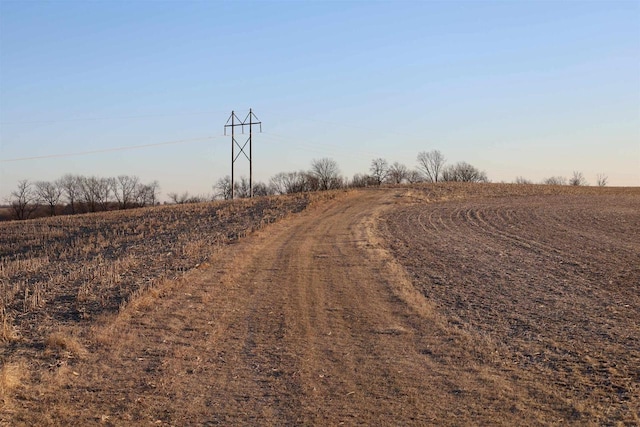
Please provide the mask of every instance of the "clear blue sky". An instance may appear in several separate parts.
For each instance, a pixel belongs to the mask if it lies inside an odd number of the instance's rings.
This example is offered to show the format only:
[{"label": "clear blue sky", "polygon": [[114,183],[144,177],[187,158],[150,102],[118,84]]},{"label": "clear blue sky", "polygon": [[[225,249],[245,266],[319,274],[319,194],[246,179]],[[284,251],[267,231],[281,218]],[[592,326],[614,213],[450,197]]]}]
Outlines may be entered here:
[{"label": "clear blue sky", "polygon": [[[254,138],[254,171],[257,179],[267,181],[275,172],[307,169],[313,158],[333,157],[345,176],[367,171],[372,158],[381,157],[415,167],[417,152],[439,148],[449,162],[466,161],[486,171],[492,181],[513,181],[518,175],[537,181],[552,175],[568,176],[580,170],[593,185],[598,173],[608,174],[610,185],[640,186],[640,1],[427,2],[366,1],[278,2],[153,2],[0,1],[0,200],[9,194],[19,179],[53,180],[67,173],[104,176],[139,175],[144,181],[159,180],[163,194],[170,192],[210,193],[215,180],[229,173],[230,139],[221,135],[231,109],[243,117],[251,107],[262,122],[264,132]],[[15,161],[24,158],[95,151],[175,141],[185,142],[129,150]],[[237,175],[248,175],[248,163],[237,163]]]}]

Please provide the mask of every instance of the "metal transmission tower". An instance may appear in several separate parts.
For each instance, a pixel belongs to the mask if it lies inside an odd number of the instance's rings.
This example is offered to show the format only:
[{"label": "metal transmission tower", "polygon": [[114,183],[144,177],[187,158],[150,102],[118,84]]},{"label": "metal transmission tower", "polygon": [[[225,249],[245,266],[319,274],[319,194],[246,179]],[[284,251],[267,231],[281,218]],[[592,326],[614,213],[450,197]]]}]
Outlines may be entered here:
[{"label": "metal transmission tower", "polygon": [[[250,109],[248,114],[243,121],[239,120],[234,111],[231,112],[231,114],[224,127],[224,134],[227,135],[227,128],[231,128],[231,135],[232,139],[231,146],[231,198],[233,201],[234,195],[234,164],[242,153],[249,162],[250,172],[249,180],[250,190],[249,196],[253,198],[252,163],[252,129],[253,125],[260,125],[260,132],[262,132],[261,123],[252,111],[252,109]],[[249,126],[249,136],[242,146],[235,138],[235,127],[241,127],[241,132],[244,136],[244,127]],[[248,143],[249,147],[249,153],[247,154],[245,150]],[[235,151],[236,146],[238,147],[239,151],[236,156]]]}]

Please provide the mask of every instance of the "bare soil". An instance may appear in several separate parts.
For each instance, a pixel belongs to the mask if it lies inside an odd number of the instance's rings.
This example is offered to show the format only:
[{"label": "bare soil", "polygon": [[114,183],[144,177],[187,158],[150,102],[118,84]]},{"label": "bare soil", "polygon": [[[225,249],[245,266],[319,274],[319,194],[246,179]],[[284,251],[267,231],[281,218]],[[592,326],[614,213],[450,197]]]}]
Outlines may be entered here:
[{"label": "bare soil", "polygon": [[579,425],[635,424],[639,422],[640,319],[640,192],[636,189],[566,189],[520,186],[435,186],[352,192],[257,231],[211,254],[199,267],[177,280],[163,282],[141,293],[115,315],[95,315],[88,321],[62,325],[33,351],[53,362],[45,367],[15,354],[5,358],[0,378],[0,424],[17,425],[541,425],[564,423]]},{"label": "bare soil", "polygon": [[[520,402],[513,409],[527,413],[528,421],[553,422],[562,420],[583,424],[607,425],[621,422],[636,425],[640,418],[640,189],[581,189],[554,187],[555,191],[535,186],[523,191],[514,186],[472,188],[424,187],[408,194],[417,202],[388,212],[380,225],[393,253],[410,275],[415,286],[447,321],[449,325],[471,335],[479,347],[472,363],[495,371],[503,381],[507,381]],[[429,356],[439,361],[451,358],[444,348],[434,348]],[[482,390],[461,386],[461,394],[474,401]],[[425,199],[441,202],[423,203]]]}]

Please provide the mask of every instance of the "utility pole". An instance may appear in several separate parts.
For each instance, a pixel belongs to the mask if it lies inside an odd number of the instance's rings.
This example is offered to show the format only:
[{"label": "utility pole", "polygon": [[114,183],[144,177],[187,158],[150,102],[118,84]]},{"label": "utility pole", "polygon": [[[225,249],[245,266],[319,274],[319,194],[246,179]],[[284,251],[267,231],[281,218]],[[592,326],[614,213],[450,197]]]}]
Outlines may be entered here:
[{"label": "utility pole", "polygon": [[[260,125],[260,132],[262,132],[261,123],[252,111],[252,109],[250,109],[248,114],[243,121],[239,120],[234,111],[231,112],[231,114],[224,127],[224,133],[226,137],[227,128],[231,128],[231,199],[234,200],[234,185],[235,181],[234,170],[234,166],[237,159],[238,159],[242,153],[249,162],[249,169],[250,169],[249,184],[250,188],[248,196],[253,197],[253,181],[252,177],[253,173],[252,160],[252,129],[253,125]],[[249,126],[249,138],[241,145],[235,138],[235,128],[240,126],[242,134],[244,134],[244,127]],[[239,151],[236,156],[235,151],[236,146],[238,147]],[[245,151],[247,144],[248,144],[248,155]],[[255,117],[256,121],[252,121]]]}]

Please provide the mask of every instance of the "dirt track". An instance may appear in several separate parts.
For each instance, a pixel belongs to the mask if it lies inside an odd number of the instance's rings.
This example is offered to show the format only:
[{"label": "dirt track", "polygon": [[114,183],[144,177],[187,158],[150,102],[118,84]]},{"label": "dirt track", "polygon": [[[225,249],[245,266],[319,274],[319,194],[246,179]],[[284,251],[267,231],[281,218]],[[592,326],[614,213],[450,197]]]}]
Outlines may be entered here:
[{"label": "dirt track", "polygon": [[[424,218],[433,218],[446,227],[456,215],[436,206],[436,215],[421,215],[425,208],[408,207],[404,190],[354,192],[251,235],[216,255],[207,266],[187,276],[185,281],[158,292],[113,320],[102,322],[82,337],[82,341],[96,344],[82,361],[73,360],[42,377],[43,387],[31,389],[12,412],[15,424],[60,424],[281,425],[453,425],[470,424],[535,425],[566,421],[582,424],[598,423],[578,399],[572,407],[569,394],[559,403],[552,401],[558,397],[530,384],[537,380],[526,367],[519,366],[492,329],[471,328],[464,303],[454,316],[444,300],[412,285],[423,283],[401,249],[411,250],[409,235],[422,246],[430,239],[418,237],[430,229]],[[392,249],[413,275],[411,279],[390,253],[376,230],[376,218],[386,215],[386,234],[395,225],[417,214],[421,229],[407,228],[397,232],[398,240],[387,234]],[[452,245],[462,241],[466,230],[452,232]],[[632,420],[634,415],[616,413],[614,418]],[[637,404],[637,396],[626,396],[627,405]],[[509,236],[500,229],[496,235],[508,242]],[[516,242],[516,246],[537,246],[530,242]],[[637,329],[629,332],[631,339],[637,339]]]},{"label": "dirt track", "polygon": [[[422,388],[438,388],[438,382],[426,381],[432,372],[414,342],[416,322],[421,322],[422,305],[415,311],[404,303],[397,290],[389,285],[380,252],[367,241],[371,215],[394,199],[390,192],[369,192],[352,195],[281,223],[228,248],[207,268],[190,276],[188,282],[125,321],[95,329],[95,340],[107,344],[68,371],[56,374],[63,390],[46,396],[38,404],[50,404],[49,422],[86,422],[141,423],[160,421],[172,424],[257,424],[266,425],[315,424],[319,425],[425,423],[432,404]],[[21,414],[20,419],[29,423],[29,414]]]}]

